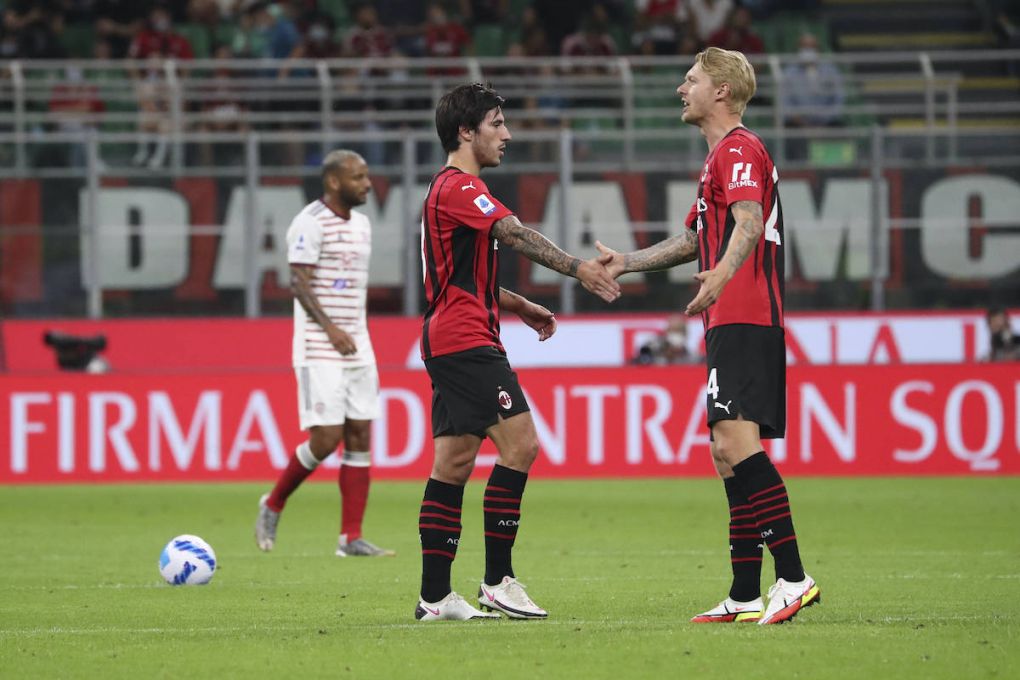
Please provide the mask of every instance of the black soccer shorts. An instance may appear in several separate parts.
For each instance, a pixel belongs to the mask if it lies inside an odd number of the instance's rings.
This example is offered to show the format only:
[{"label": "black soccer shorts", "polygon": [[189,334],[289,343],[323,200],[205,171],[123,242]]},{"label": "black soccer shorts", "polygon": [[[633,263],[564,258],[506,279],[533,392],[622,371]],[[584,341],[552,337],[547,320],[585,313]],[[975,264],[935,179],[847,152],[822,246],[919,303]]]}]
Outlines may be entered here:
[{"label": "black soccer shorts", "polygon": [[424,362],[432,383],[432,436],[474,434],[484,439],[486,429],[497,423],[500,418],[507,418],[530,410],[515,373],[510,367],[505,353],[493,347],[478,347],[455,353],[431,358]]},{"label": "black soccer shorts", "polygon": [[708,426],[720,420],[733,420],[740,416],[759,425],[761,438],[784,438],[786,426],[786,362],[785,333],[783,328],[745,324],[728,324],[710,329],[706,335],[708,381],[706,397]]}]

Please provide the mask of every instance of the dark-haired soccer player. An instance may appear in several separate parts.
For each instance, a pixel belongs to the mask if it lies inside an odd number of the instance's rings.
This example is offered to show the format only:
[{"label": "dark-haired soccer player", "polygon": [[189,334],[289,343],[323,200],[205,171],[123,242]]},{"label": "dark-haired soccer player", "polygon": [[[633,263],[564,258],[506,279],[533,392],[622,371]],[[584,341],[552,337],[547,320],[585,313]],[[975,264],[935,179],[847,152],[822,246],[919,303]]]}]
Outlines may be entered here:
[{"label": "dark-haired soccer player", "polygon": [[[614,276],[633,271],[661,270],[698,258],[700,290],[686,308],[687,315],[702,314],[706,332],[708,380],[706,400],[714,463],[724,483],[730,509],[729,541],[733,581],[728,597],[716,607],[692,618],[693,622],[755,622],[767,624],[784,622],[821,598],[817,585],[803,570],[785,484],[762,447],[761,439],[785,436],[785,385],[786,363],[783,320],[784,265],[782,216],[775,165],[760,138],[741,124],[742,115],[756,88],[754,72],[743,53],[711,47],[699,54],[677,91],[683,102],[682,120],[700,128],[709,145],[696,199],[681,233],[645,249],[623,255],[597,244]],[[767,608],[759,595],[763,541],[774,557],[777,582],[769,590]]]},{"label": "dark-haired soccer player", "polygon": [[427,310],[424,316],[421,351],[433,387],[432,418],[434,464],[420,509],[419,526],[423,564],[420,598],[414,616],[420,620],[498,618],[499,614],[481,612],[452,590],[450,573],[460,539],[463,493],[484,436],[492,439],[499,453],[484,494],[485,575],[477,594],[483,608],[521,619],[546,618],[547,612],[533,602],[515,576],[510,557],[521,519],[521,501],[528,473],[540,447],[529,408],[500,340],[500,312],[514,312],[545,341],[556,331],[556,321],[551,311],[497,285],[497,245],[509,246],[539,264],[580,280],[586,289],[611,302],[619,296],[619,286],[601,263],[573,258],[536,231],[523,226],[512,212],[493,196],[478,175],[483,168],[499,166],[510,136],[502,110],[503,98],[486,86],[474,84],[455,88],[441,99],[436,110],[436,129],[448,157],[446,166],[432,179],[422,210],[422,251]]},{"label": "dark-haired soccer player", "polygon": [[294,219],[287,232],[288,254],[294,296],[293,362],[298,386],[298,402],[301,428],[309,433],[308,440],[299,445],[271,491],[260,498],[255,531],[257,547],[266,552],[274,547],[279,519],[288,498],[320,464],[344,442],[338,482],[341,496],[341,526],[335,555],[342,557],[374,557],[394,555],[392,551],[378,547],[361,536],[370,483],[370,444],[371,422],[378,414],[379,381],[374,353],[367,327],[366,308],[369,259],[371,251],[371,224],[366,216],[352,208],[364,204],[371,187],[368,166],[358,153],[340,149],[328,153],[322,163],[323,196],[304,207]]}]

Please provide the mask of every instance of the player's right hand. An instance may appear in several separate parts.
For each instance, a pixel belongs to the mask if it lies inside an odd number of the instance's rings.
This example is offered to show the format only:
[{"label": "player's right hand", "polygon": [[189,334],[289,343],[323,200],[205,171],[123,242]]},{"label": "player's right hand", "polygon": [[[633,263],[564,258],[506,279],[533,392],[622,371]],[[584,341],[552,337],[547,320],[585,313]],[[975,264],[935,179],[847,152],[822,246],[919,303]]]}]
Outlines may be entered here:
[{"label": "player's right hand", "polygon": [[617,278],[624,273],[624,255],[604,245],[600,241],[596,240],[595,245],[601,255],[596,260],[606,267],[607,271],[615,278]]},{"label": "player's right hand", "polygon": [[334,348],[342,355],[351,355],[357,353],[357,347],[351,335],[341,329],[334,326],[327,331],[329,339]]},{"label": "player's right hand", "polygon": [[585,289],[601,298],[608,303],[614,302],[621,294],[619,285],[603,263],[598,258],[582,262],[577,269],[576,275]]}]

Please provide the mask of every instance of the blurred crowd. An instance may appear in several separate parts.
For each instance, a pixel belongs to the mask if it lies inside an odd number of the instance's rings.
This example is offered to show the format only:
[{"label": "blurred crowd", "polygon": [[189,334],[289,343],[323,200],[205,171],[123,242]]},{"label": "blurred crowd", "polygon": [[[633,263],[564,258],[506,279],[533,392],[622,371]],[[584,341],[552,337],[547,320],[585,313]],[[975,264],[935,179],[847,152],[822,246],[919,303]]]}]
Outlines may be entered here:
[{"label": "blurred crowd", "polygon": [[[710,44],[751,53],[762,53],[766,47],[753,24],[777,10],[810,10],[820,0],[555,0],[452,0],[425,2],[418,0],[89,0],[0,0],[3,20],[0,30],[0,59],[36,59],[82,57],[66,39],[80,27],[91,28],[96,55],[105,58],[202,57],[271,58],[453,57],[482,52],[530,56],[611,56],[617,54],[689,55]],[[492,41],[495,34],[500,45],[475,43]]]}]

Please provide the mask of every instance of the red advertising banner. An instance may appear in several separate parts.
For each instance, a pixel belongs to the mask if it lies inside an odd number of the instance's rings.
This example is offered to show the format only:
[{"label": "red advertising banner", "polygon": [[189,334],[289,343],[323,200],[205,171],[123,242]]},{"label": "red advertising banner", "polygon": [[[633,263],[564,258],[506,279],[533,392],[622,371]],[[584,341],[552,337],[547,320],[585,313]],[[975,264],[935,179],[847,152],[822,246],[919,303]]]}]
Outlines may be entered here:
[{"label": "red advertising banner", "polygon": [[[302,438],[295,413],[296,388],[290,371],[192,374],[0,376],[0,442],[5,443],[0,465],[0,483],[269,480],[275,476]],[[959,366],[790,367],[788,385],[788,438],[769,443],[770,454],[787,474],[812,475],[1020,474],[1020,364]],[[537,369],[519,371],[537,426],[542,451],[533,473],[540,477],[623,477],[704,476],[712,474],[705,421],[705,369],[694,366],[655,368]],[[420,371],[398,369],[382,371],[382,417],[373,424],[373,455],[375,478],[426,478],[431,466],[430,395],[428,378]],[[477,468],[480,475],[494,462],[494,448],[486,441]]]}]

